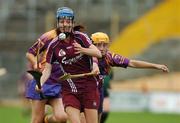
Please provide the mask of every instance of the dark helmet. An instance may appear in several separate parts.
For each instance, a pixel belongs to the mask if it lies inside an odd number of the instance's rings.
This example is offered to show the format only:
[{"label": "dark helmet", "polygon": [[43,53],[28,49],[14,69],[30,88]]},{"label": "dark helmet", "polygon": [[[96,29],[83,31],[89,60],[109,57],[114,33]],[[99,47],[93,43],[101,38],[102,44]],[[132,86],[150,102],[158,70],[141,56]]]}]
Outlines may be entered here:
[{"label": "dark helmet", "polygon": [[59,19],[64,18],[68,18],[73,20],[74,18],[74,14],[73,10],[67,7],[62,7],[57,9],[56,18]]}]

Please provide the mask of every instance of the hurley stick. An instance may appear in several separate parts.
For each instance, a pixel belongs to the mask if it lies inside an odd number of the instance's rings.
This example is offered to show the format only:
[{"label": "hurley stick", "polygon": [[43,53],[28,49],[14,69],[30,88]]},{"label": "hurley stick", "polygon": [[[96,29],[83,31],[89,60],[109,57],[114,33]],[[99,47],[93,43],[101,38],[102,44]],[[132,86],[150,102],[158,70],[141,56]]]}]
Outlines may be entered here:
[{"label": "hurley stick", "polygon": [[[37,60],[36,58],[37,62],[37,68],[38,70],[32,70],[26,71],[31,74],[36,81],[36,83],[38,87],[38,89],[42,90],[41,89],[42,87],[41,86],[40,79],[42,75],[42,73],[38,71],[40,68],[39,63],[39,54],[41,41],[39,40],[38,39],[39,43],[38,41],[37,52],[37,56],[36,54]],[[42,92],[39,92],[41,98],[44,99],[45,98]]]},{"label": "hurley stick", "polygon": [[59,78],[60,82],[62,79],[63,81],[69,79],[82,77],[87,76],[91,76],[95,75],[95,73],[89,72],[90,73],[77,74],[72,75],[69,73],[65,74],[60,77]]}]

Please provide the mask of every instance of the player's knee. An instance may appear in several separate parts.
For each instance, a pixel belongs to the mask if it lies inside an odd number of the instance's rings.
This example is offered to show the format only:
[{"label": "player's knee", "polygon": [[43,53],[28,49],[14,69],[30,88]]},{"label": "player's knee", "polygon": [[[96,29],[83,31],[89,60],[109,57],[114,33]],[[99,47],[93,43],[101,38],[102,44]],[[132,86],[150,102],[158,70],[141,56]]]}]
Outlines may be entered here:
[{"label": "player's knee", "polygon": [[67,121],[68,118],[66,113],[59,113],[55,114],[55,119],[58,121],[64,122]]},{"label": "player's knee", "polygon": [[71,123],[81,123],[81,120],[80,119],[69,117],[71,118],[69,118]]},{"label": "player's knee", "polygon": [[35,117],[37,118],[33,118],[32,121],[32,123],[42,123],[43,121],[43,119],[41,118]]}]

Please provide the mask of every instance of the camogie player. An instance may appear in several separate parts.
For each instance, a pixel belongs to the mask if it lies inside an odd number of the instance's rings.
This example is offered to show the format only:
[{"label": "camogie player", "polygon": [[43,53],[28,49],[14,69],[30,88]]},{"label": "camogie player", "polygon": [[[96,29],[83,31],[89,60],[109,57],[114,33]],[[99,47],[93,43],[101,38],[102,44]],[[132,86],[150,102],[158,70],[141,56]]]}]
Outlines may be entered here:
[{"label": "camogie player", "polygon": [[105,123],[105,122],[108,117],[110,109],[110,103],[109,90],[111,89],[110,84],[110,82],[113,78],[113,70],[111,69],[109,73],[109,74],[104,77],[103,86],[102,84],[103,88],[103,99],[104,97],[103,101],[103,105],[102,103],[103,107],[103,111],[99,111],[102,112],[101,118],[100,119],[100,123]]},{"label": "camogie player", "polygon": [[[100,58],[101,54],[97,47],[93,45],[91,41],[86,34],[83,33],[78,31],[73,31],[74,21],[74,14],[72,10],[68,8],[68,12],[70,12],[73,14],[60,13],[60,15],[58,19],[58,25],[62,33],[51,42],[53,43],[50,44],[47,52],[46,61],[47,62],[45,68],[41,77],[41,82],[43,86],[45,82],[50,76],[50,74],[52,70],[52,65],[54,61],[58,61],[60,64],[60,68],[63,73],[66,74],[66,73],[75,74],[87,73],[92,71],[92,56]],[[98,121],[98,115],[97,111],[99,104],[99,100],[98,81],[96,77],[97,76],[83,76],[83,77],[72,79],[68,79],[62,82],[62,98],[65,110],[71,123],[80,123],[80,111],[83,110],[85,114],[86,122],[87,123],[97,123]],[[65,9],[64,6],[61,10]],[[92,72],[96,73],[96,71]]]},{"label": "camogie player", "polygon": [[[151,63],[145,61],[133,60],[126,58],[118,54],[111,53],[108,49],[110,41],[108,35],[102,32],[97,32],[93,34],[92,33],[91,38],[96,47],[101,51],[102,56],[103,57],[98,59],[98,64],[100,72],[100,75],[102,79],[109,74],[111,66],[112,67],[121,67],[128,68],[126,67],[139,68],[150,68],[165,71],[163,72],[167,72],[169,71],[167,67],[167,66],[161,64],[157,64]],[[101,93],[102,93],[100,107],[100,111],[102,111],[103,99],[103,90],[102,85],[100,85]],[[105,121],[104,119],[106,119],[108,115],[108,112],[104,112],[102,118],[105,118],[100,121],[102,122],[100,123],[104,123]],[[103,106],[109,107],[109,100],[103,100],[105,101],[104,103],[105,105]],[[100,114],[101,116],[101,113]]]},{"label": "camogie player", "polygon": [[[57,82],[60,75],[61,77],[62,73],[62,70],[61,72],[59,62],[55,61],[52,64],[52,69],[51,74],[49,78],[42,87],[42,92],[45,97],[43,100],[38,91],[36,91],[36,81],[34,80],[30,81],[27,88],[26,98],[31,99],[32,109],[32,115],[31,122],[34,123],[42,123],[43,121],[43,117],[45,123],[56,123],[56,122],[60,123],[65,123],[67,119],[67,115],[64,111],[64,109],[61,96],[61,84]],[[46,61],[46,54],[48,47],[52,40],[58,36],[61,32],[59,26],[55,29],[50,31],[43,34],[32,47],[30,47],[26,55],[27,59],[29,60],[32,65],[34,70],[43,71]],[[63,14],[65,14],[72,17],[74,16],[70,9],[68,8],[59,8],[56,15],[57,21],[57,25],[59,25],[59,19],[62,15]],[[45,105],[48,104],[53,108],[53,115],[47,115],[44,118],[45,113]],[[36,57],[38,57],[38,62]]]}]

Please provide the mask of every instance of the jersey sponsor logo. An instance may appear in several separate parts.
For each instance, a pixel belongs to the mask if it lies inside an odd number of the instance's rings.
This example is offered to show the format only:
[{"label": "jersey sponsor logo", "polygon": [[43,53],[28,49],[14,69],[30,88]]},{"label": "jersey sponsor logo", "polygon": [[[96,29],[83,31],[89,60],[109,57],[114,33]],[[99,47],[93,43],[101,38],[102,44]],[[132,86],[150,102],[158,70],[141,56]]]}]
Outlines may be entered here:
[{"label": "jersey sponsor logo", "polygon": [[96,107],[97,105],[96,101],[93,101],[93,106]]},{"label": "jersey sponsor logo", "polygon": [[66,49],[70,49],[74,47],[70,46],[68,47],[66,47]]},{"label": "jersey sponsor logo", "polygon": [[70,59],[68,59],[65,57],[62,58],[62,63],[67,64],[71,64],[77,62],[77,61],[82,59],[82,54],[79,55]]},{"label": "jersey sponsor logo", "polygon": [[61,48],[58,55],[61,56],[61,57],[66,55],[66,52],[62,49]]}]

